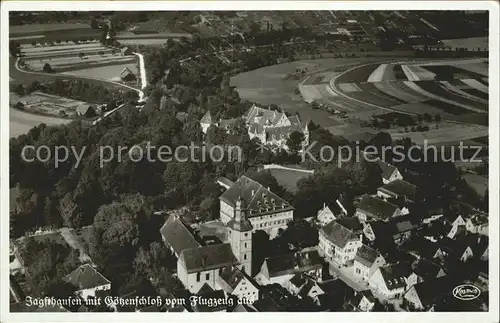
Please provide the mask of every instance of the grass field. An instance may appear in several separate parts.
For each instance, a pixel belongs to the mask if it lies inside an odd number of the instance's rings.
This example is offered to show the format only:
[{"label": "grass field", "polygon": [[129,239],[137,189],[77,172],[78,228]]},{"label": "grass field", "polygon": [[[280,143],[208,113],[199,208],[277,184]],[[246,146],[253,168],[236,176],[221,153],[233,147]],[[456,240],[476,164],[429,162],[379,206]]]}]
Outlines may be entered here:
[{"label": "grass field", "polygon": [[20,36],[28,34],[34,34],[32,33],[42,34],[46,32],[51,32],[58,31],[62,32],[71,30],[76,29],[91,29],[89,24],[77,23],[51,23],[47,24],[31,24],[21,25],[9,26],[9,36]]},{"label": "grass field", "polygon": [[137,68],[137,64],[133,63],[127,63],[125,64],[120,64],[116,65],[104,66],[93,68],[88,68],[64,72],[64,74],[79,76],[93,77],[101,79],[114,80],[119,79],[120,72],[125,68],[129,68],[139,79],[139,72]]},{"label": "grass field", "polygon": [[9,131],[10,137],[16,137],[20,135],[28,133],[30,129],[43,123],[50,126],[53,125],[66,124],[72,121],[68,119],[55,118],[32,114],[15,109],[11,108],[9,110],[10,117],[9,118]]},{"label": "grass field", "polygon": [[269,171],[276,179],[279,185],[283,186],[287,190],[293,193],[295,193],[297,189],[297,183],[300,179],[305,178],[311,176],[311,174],[301,171],[292,170],[284,169],[269,169]]}]

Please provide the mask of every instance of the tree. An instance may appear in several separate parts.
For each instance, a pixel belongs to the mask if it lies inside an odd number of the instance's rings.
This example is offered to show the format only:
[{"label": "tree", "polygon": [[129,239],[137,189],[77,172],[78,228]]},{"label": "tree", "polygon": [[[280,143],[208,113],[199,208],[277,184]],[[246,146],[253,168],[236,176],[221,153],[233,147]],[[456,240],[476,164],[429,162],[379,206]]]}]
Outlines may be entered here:
[{"label": "tree", "polygon": [[297,131],[293,131],[290,135],[286,142],[287,145],[293,154],[297,154],[302,148],[302,143],[304,142],[305,138],[304,134],[301,132]]},{"label": "tree", "polygon": [[97,53],[102,57],[103,55],[104,57],[104,52],[102,50]]},{"label": "tree", "polygon": [[79,53],[79,58],[82,59],[84,58],[85,54],[82,52]]},{"label": "tree", "polygon": [[52,73],[53,71],[51,65],[49,63],[45,63],[43,67],[43,72],[48,73]]},{"label": "tree", "polygon": [[59,202],[58,210],[63,220],[65,225],[72,228],[78,228],[82,226],[82,217],[81,210],[77,204],[74,201],[73,197],[71,193],[66,193],[65,195]]},{"label": "tree", "polygon": [[90,27],[93,29],[98,29],[99,27],[97,20],[93,17],[92,16],[90,23]]}]

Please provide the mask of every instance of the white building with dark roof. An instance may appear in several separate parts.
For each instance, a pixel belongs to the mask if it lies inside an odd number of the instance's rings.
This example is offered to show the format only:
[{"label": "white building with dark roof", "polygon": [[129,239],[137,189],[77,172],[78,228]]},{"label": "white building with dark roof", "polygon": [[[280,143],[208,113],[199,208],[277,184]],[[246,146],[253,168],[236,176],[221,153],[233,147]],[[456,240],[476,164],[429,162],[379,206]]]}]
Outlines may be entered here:
[{"label": "white building with dark roof", "polygon": [[393,264],[379,267],[369,279],[369,286],[373,293],[380,298],[385,299],[401,298],[408,289],[407,279],[411,276],[411,269],[409,264],[403,263]]},{"label": "white building with dark roof", "polygon": [[328,260],[332,260],[343,265],[349,265],[354,259],[358,250],[362,245],[362,232],[354,231],[347,227],[336,221],[333,221],[319,230],[319,240],[318,249]]},{"label": "white building with dark roof", "polygon": [[293,220],[293,213],[294,209],[290,204],[268,189],[256,181],[246,176],[241,176],[235,183],[220,196],[220,213],[221,221],[226,224],[234,217],[237,198],[241,197],[245,203],[247,211],[248,218],[253,228],[253,231],[262,230],[269,234],[271,239],[276,237],[279,229],[285,229],[288,222]]},{"label": "white building with dark roof", "polygon": [[81,297],[86,300],[87,298],[99,296],[100,292],[101,293],[109,292],[111,288],[111,282],[100,273],[92,266],[88,264],[84,264],[79,267],[69,274],[63,278],[64,281],[72,285],[76,288],[75,294]]},{"label": "white building with dark roof", "polygon": [[259,299],[259,284],[243,271],[235,267],[231,268],[224,269],[217,279],[216,282],[216,287],[221,289],[228,295],[234,295],[241,299],[245,299],[249,303],[253,303]]},{"label": "white building with dark roof", "polygon": [[354,261],[354,274],[361,279],[367,283],[372,274],[381,266],[386,264],[384,257],[377,251],[363,244],[357,251]]},{"label": "white building with dark roof", "polygon": [[290,280],[297,274],[305,274],[309,277],[313,278],[317,280],[321,280],[322,276],[323,261],[317,250],[313,249],[309,250],[304,250],[300,252],[292,253],[266,258],[259,273],[255,277],[255,279],[260,285],[279,284],[284,287],[288,286]]}]

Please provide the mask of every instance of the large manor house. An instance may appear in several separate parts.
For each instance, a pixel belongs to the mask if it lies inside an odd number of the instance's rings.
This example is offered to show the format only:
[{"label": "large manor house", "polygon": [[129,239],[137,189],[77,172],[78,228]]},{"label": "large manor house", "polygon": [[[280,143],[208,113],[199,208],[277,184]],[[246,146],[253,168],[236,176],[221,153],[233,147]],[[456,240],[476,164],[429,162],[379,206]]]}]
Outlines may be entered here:
[{"label": "large manor house", "polygon": [[[290,135],[296,131],[304,134],[304,138],[303,144],[308,146],[309,140],[309,133],[307,123],[302,123],[298,115],[288,116],[282,112],[259,107],[254,104],[242,117],[247,127],[250,139],[256,138],[262,143],[271,147],[278,147],[288,149],[286,142]],[[217,120],[209,110],[207,112],[200,121],[202,131],[206,134],[210,126],[213,126],[225,128],[238,119],[225,120],[221,119]]]}]

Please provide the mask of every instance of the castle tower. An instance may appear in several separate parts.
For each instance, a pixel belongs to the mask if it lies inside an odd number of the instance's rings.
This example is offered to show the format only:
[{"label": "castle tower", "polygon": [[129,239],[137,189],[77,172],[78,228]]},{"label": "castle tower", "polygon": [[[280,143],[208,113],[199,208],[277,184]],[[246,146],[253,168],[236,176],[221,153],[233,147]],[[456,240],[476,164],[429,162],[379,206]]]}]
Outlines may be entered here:
[{"label": "castle tower", "polygon": [[246,272],[250,277],[252,274],[252,233],[253,227],[247,216],[247,210],[245,201],[240,196],[237,200],[233,218],[227,223],[228,229],[228,240],[231,245],[233,253],[240,263],[241,265],[241,270]]}]

